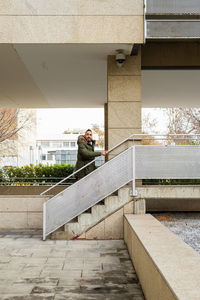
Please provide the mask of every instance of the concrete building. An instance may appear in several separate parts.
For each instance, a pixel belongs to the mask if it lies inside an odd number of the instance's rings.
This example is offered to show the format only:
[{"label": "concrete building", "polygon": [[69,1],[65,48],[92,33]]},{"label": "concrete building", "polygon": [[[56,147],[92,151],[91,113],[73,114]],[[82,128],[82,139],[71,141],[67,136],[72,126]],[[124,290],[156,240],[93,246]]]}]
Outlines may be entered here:
[{"label": "concrete building", "polygon": [[[199,22],[197,18],[199,11],[198,3],[194,0],[188,13],[187,1],[169,1],[169,6],[164,6],[161,1],[149,0],[146,5],[141,1],[120,0],[116,1],[110,0],[106,2],[77,0],[73,1],[34,1],[30,0],[3,2],[0,7],[0,24],[1,28],[0,43],[0,76],[1,82],[0,107],[44,108],[59,107],[105,107],[106,147],[111,147],[132,133],[141,133],[141,107],[194,106],[199,105],[199,53],[198,30]],[[126,60],[121,68],[116,65],[116,55],[118,49],[126,55]]]},{"label": "concrete building", "polygon": [[[77,158],[77,148],[78,150],[77,140],[79,135],[85,133],[79,130],[78,132],[74,133],[67,133],[59,134],[51,134],[43,136],[38,136],[36,143],[36,154],[37,158],[36,163],[47,164],[62,164],[62,163],[75,165]],[[95,147],[95,151],[102,151],[104,150],[98,147],[98,135],[94,133],[93,137],[97,142],[97,147]],[[96,159],[96,166],[103,164],[104,158],[101,156]]]},{"label": "concrete building", "polygon": [[[194,107],[199,106],[200,84],[200,6],[198,0],[109,0],[105,1],[93,0],[13,0],[0,2],[0,107],[40,108],[73,107],[105,107],[105,147],[109,149],[132,134],[141,133],[141,107],[176,107],[181,106]],[[29,228],[43,227],[43,239],[50,235],[52,239],[124,239],[144,293],[146,300],[199,299],[200,291],[200,259],[198,254],[151,216],[145,213],[145,200],[149,198],[159,201],[164,199],[165,208],[169,209],[167,198],[179,208],[191,209],[193,199],[193,209],[199,211],[199,186],[182,187],[165,189],[159,187],[152,190],[145,186],[138,187],[135,179],[151,178],[200,178],[199,158],[200,154],[199,146],[166,147],[162,146],[144,146],[124,143],[109,155],[115,157],[93,172],[52,197],[52,189],[48,189],[38,197],[20,199],[3,197],[2,202],[2,226],[13,226],[13,216],[15,212],[18,229],[24,224]],[[106,259],[98,270],[104,269],[113,276],[112,267],[107,256],[110,249],[106,249],[102,256]],[[88,280],[84,278],[84,272],[80,271],[83,275],[79,288]],[[119,267],[118,255],[121,249],[116,249],[115,256]],[[112,299],[121,298],[116,289]],[[68,252],[56,251],[66,258]],[[100,290],[107,292],[110,282],[108,278],[106,289]],[[55,273],[49,273],[58,279],[56,284],[61,282]],[[100,288],[93,284],[90,291]],[[45,271],[43,281],[46,285],[46,275]],[[53,263],[58,259],[55,252]],[[100,255],[91,258],[101,259]],[[86,255],[84,249],[80,255]],[[116,285],[123,283],[118,280]],[[17,282],[24,282],[26,278]],[[42,282],[35,278],[35,282]],[[61,269],[59,274],[66,270]],[[33,282],[29,279],[25,282]]]}]

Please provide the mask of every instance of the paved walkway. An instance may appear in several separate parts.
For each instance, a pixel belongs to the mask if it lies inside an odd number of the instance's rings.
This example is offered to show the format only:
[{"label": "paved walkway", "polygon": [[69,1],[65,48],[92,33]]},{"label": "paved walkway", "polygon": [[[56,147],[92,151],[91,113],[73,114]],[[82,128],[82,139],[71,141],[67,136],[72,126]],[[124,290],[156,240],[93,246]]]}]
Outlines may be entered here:
[{"label": "paved walkway", "polygon": [[4,232],[0,231],[0,299],[26,300],[53,299],[57,300],[74,299],[105,299],[140,300],[144,299],[139,283],[128,254],[127,249],[123,241],[56,241],[48,240],[44,242],[41,239],[41,232],[34,231],[18,232],[20,231]]}]

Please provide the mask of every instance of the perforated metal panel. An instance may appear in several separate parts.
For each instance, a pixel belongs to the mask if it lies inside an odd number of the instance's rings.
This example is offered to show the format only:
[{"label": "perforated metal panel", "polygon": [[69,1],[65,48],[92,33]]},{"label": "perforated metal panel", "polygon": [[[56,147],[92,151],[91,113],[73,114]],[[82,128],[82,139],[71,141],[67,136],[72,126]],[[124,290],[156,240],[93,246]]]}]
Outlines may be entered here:
[{"label": "perforated metal panel", "polygon": [[147,178],[152,179],[162,179],[175,178],[179,179],[200,178],[200,147],[198,146],[141,146],[135,146],[136,168],[136,179],[143,179]]},{"label": "perforated metal panel", "polygon": [[150,14],[200,14],[200,5],[199,0],[147,0],[147,13]]},{"label": "perforated metal panel", "polygon": [[132,180],[133,176],[133,170],[132,166],[133,162],[133,148],[130,148],[125,151],[82,179],[77,182],[62,192],[47,201],[43,208],[44,213],[43,234],[44,239],[49,234],[72,219],[97,203],[112,193]]},{"label": "perforated metal panel", "polygon": [[146,30],[147,35],[146,38],[177,38],[175,39],[182,38],[200,38],[200,21],[185,21],[181,20],[177,21],[172,20],[168,21],[162,21],[151,20],[147,21],[147,32]]},{"label": "perforated metal panel", "polygon": [[147,21],[146,22],[146,38],[150,39],[164,39],[162,38],[169,39],[181,39],[185,38],[194,39],[199,39],[200,37],[200,21],[198,20],[195,21],[191,20],[192,21],[186,20],[161,20],[149,20]]}]

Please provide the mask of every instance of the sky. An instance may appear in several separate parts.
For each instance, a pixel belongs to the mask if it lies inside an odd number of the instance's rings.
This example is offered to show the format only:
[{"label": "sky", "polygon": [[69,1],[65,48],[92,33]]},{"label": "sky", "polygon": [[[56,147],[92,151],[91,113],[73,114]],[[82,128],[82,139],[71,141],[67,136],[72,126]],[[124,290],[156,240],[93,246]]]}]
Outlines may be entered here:
[{"label": "sky", "polygon": [[68,108],[64,109],[37,109],[37,135],[44,135],[45,133],[60,134],[66,130],[75,128],[82,129],[92,128],[92,124],[98,124],[103,127],[104,123],[104,108],[91,108],[71,109]]},{"label": "sky", "polygon": [[[104,125],[104,108],[88,108],[74,109],[65,108],[63,109],[37,109],[37,135],[43,136],[43,135],[52,133],[53,134],[59,134],[63,133],[66,129],[84,129],[91,128],[93,124],[97,124],[101,127],[105,126]],[[151,119],[157,119],[157,124],[153,131],[160,133],[164,133],[166,130],[166,122],[165,113],[163,109],[155,108],[144,108],[142,111],[143,115],[148,114]]]}]

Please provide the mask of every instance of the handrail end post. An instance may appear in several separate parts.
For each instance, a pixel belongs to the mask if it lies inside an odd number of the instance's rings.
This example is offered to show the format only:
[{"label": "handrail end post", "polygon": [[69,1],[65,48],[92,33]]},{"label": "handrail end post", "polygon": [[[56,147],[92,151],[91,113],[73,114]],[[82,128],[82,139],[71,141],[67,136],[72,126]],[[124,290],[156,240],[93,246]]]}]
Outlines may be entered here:
[{"label": "handrail end post", "polygon": [[43,205],[43,241],[47,240],[46,239],[46,202],[44,202]]}]

